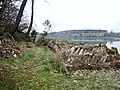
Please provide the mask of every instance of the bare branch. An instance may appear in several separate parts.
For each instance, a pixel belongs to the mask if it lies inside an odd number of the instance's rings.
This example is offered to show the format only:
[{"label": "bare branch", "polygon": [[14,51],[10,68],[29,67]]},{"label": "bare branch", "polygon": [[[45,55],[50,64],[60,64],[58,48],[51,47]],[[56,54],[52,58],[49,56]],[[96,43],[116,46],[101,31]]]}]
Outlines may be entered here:
[{"label": "bare branch", "polygon": [[47,0],[43,0],[49,5],[50,5]]}]

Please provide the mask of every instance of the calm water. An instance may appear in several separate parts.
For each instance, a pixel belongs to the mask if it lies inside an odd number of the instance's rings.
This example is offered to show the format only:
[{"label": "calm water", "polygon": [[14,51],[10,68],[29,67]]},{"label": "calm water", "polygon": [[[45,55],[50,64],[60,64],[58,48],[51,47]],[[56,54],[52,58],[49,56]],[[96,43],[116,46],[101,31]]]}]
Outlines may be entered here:
[{"label": "calm water", "polygon": [[119,53],[120,53],[120,41],[114,41],[112,42],[107,42],[107,44],[106,44],[109,48],[114,47],[116,47],[117,48]]}]

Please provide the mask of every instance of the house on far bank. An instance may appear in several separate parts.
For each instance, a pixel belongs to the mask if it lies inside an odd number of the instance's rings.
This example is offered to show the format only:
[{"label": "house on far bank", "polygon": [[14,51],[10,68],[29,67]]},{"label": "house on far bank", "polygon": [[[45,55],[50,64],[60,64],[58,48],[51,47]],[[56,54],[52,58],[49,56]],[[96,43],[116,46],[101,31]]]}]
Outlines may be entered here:
[{"label": "house on far bank", "polygon": [[86,41],[84,42],[89,41],[87,42],[93,41],[91,42],[95,41],[99,42],[106,41],[104,42],[109,41],[111,41],[120,40],[120,33],[113,33],[115,32],[108,33],[108,31],[106,30],[94,30],[88,29],[90,30],[70,30],[57,32],[53,32],[49,33],[48,37],[55,39],[61,40],[76,41]]},{"label": "house on far bank", "polygon": [[73,37],[74,36],[85,37],[103,37],[108,33],[107,30],[79,30],[72,32]]},{"label": "house on far bank", "polygon": [[120,33],[117,33],[112,32],[108,33],[104,36],[109,37],[113,37],[120,38]]},{"label": "house on far bank", "polygon": [[48,35],[52,36],[61,37],[67,38],[70,37],[68,38],[72,37],[70,38],[75,37],[105,37],[105,34],[106,36],[108,32],[106,31],[108,30],[65,30],[67,31],[53,32]]}]

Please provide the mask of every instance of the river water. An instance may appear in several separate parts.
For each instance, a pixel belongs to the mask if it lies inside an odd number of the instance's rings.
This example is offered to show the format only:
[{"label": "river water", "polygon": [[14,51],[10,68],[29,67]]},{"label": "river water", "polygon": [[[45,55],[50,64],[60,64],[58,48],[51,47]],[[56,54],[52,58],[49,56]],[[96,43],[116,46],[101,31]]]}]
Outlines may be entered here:
[{"label": "river water", "polygon": [[108,48],[115,47],[118,49],[119,55],[120,53],[120,41],[114,41],[112,42],[107,42],[106,45]]}]

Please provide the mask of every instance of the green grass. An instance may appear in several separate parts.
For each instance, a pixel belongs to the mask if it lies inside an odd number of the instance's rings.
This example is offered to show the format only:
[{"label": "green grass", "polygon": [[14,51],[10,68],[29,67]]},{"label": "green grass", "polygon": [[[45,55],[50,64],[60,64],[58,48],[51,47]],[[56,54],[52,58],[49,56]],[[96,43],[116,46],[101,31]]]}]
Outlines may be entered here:
[{"label": "green grass", "polygon": [[0,88],[0,90],[9,90],[7,86],[6,85],[2,85],[1,83]]},{"label": "green grass", "polygon": [[120,75],[119,70],[117,71],[105,71],[107,72],[99,71],[83,71],[89,73],[86,75],[82,75],[78,76],[66,74],[61,74],[59,73],[53,68],[52,63],[54,60],[53,56],[51,55],[51,51],[46,47],[33,47],[26,52],[23,57],[15,59],[12,58],[8,60],[0,60],[0,90],[120,90]]}]

